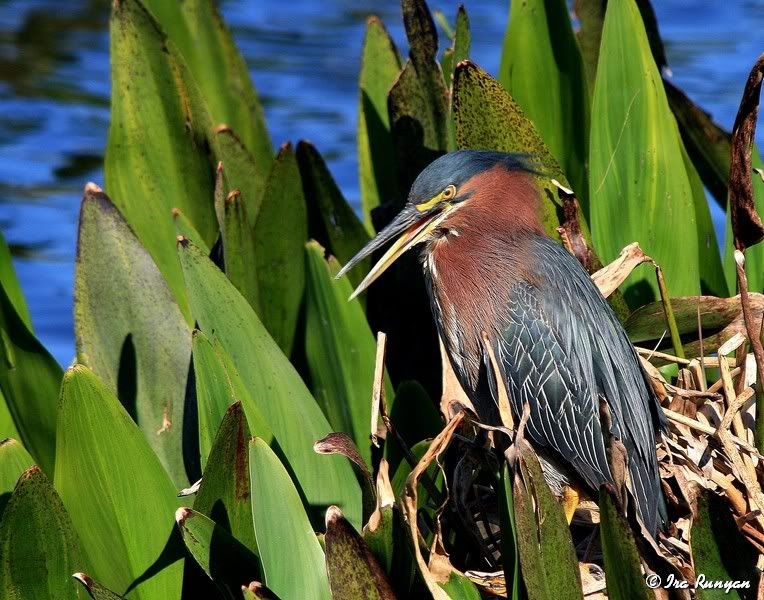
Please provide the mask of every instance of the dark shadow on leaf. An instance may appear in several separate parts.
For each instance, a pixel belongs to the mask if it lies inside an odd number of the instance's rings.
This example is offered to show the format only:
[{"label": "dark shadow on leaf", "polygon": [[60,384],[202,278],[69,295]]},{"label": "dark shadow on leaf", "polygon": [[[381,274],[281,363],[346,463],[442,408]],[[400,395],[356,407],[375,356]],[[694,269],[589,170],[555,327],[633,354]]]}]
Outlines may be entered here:
[{"label": "dark shadow on leaf", "polygon": [[137,406],[137,363],[136,352],[131,332],[124,339],[120,353],[117,381],[117,394],[119,400],[134,422],[138,423]]},{"label": "dark shadow on leaf", "polygon": [[195,374],[192,357],[189,364],[184,403],[183,422],[183,432],[182,447],[184,464],[189,482],[198,481],[202,475],[200,455],[198,424],[198,405],[196,391]]},{"label": "dark shadow on leaf", "polygon": [[181,535],[177,527],[173,527],[166,543],[160,554],[152,564],[140,575],[131,583],[122,595],[127,595],[138,586],[142,583],[148,580],[179,560],[183,559],[186,554],[185,546]]}]

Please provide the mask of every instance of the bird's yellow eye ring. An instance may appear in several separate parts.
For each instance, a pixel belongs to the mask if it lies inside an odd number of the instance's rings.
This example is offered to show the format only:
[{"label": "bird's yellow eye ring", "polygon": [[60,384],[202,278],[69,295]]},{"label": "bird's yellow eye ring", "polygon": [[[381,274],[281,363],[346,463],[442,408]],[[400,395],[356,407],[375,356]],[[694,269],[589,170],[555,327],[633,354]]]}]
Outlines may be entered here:
[{"label": "bird's yellow eye ring", "polygon": [[445,200],[449,200],[453,199],[456,195],[456,189],[454,185],[449,185],[443,190],[442,195],[442,199]]}]

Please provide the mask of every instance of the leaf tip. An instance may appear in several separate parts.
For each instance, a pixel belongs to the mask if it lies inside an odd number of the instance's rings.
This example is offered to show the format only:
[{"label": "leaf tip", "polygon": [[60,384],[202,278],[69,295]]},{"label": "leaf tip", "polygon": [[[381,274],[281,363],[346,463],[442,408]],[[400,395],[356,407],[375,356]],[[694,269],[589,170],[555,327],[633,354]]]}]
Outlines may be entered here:
[{"label": "leaf tip", "polygon": [[193,510],[187,507],[181,507],[176,510],[175,516],[175,520],[179,527],[183,527],[186,521],[189,517],[193,516]]},{"label": "leaf tip", "polygon": [[234,204],[241,196],[241,191],[238,187],[229,192],[225,199],[225,204],[230,205]]},{"label": "leaf tip", "polygon": [[188,238],[183,235],[177,235],[176,238],[177,245],[183,248],[187,248],[190,242]]},{"label": "leaf tip", "polygon": [[335,525],[340,520],[344,519],[344,516],[341,510],[335,505],[330,505],[326,512],[325,518],[325,522],[327,529],[331,526]]},{"label": "leaf tip", "polygon": [[84,193],[87,194],[98,194],[103,193],[102,188],[93,182],[89,182],[85,184]]},{"label": "leaf tip", "polygon": [[[221,123],[214,127],[214,133],[217,134],[233,132],[230,126],[224,123]],[[223,163],[218,163],[221,164]]]},{"label": "leaf tip", "polygon": [[81,572],[77,572],[72,575],[72,577],[81,583],[88,590],[92,589],[93,585],[93,580],[85,573]]}]

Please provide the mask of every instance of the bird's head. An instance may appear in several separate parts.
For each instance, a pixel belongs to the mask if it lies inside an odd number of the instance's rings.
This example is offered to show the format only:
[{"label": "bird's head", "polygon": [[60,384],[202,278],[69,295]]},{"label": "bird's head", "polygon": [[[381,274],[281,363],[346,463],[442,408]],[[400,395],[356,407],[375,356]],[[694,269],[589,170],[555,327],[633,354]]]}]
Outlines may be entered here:
[{"label": "bird's head", "polygon": [[423,170],[412,185],[406,204],[399,214],[346,264],[336,277],[341,277],[359,262],[393,240],[393,242],[352,294],[351,299],[361,293],[387,269],[394,261],[411,248],[432,238],[438,229],[447,227],[447,220],[458,210],[469,205],[470,199],[481,186],[481,180],[488,172],[498,168],[507,171],[518,171],[535,172],[534,166],[526,155],[476,150],[461,150],[446,154],[434,161]]}]

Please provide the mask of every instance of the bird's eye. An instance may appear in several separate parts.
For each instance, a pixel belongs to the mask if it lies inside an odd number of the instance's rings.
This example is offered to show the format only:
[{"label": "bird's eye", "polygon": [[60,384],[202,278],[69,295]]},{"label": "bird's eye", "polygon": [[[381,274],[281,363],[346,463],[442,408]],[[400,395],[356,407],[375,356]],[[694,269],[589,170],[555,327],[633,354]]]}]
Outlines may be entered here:
[{"label": "bird's eye", "polygon": [[450,200],[456,196],[456,189],[454,185],[450,185],[446,187],[442,193],[442,199],[446,200]]}]

